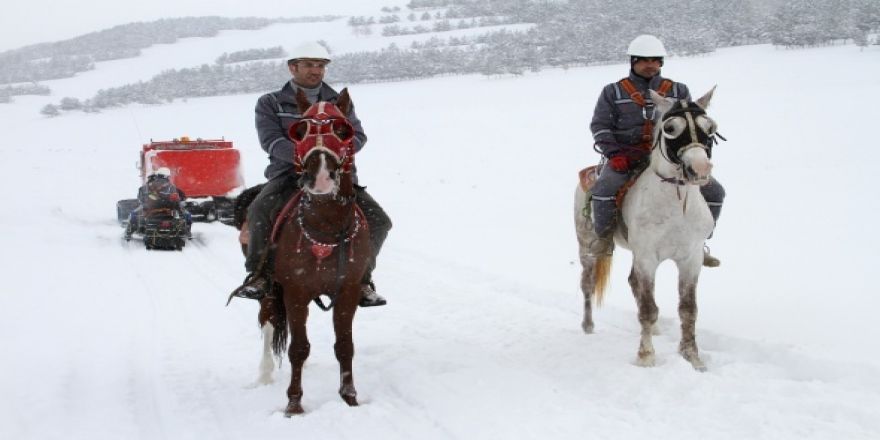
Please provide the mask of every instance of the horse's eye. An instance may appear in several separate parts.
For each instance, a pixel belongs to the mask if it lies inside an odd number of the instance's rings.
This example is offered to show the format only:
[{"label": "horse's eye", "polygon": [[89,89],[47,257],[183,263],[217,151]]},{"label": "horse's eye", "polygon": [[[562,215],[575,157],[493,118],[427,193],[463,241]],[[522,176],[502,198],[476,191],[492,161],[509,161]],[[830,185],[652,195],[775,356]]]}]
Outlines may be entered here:
[{"label": "horse's eye", "polygon": [[706,134],[711,135],[717,130],[717,126],[715,122],[710,118],[706,116],[702,115],[696,118],[696,123]]},{"label": "horse's eye", "polygon": [[353,130],[349,124],[342,120],[338,120],[333,122],[332,127],[334,133],[338,138],[344,142],[349,140],[353,135]]},{"label": "horse's eye", "polygon": [[673,117],[663,122],[662,131],[663,129],[663,136],[670,139],[678,137],[684,130],[686,126],[686,121],[681,117]]},{"label": "horse's eye", "polygon": [[298,142],[304,139],[308,131],[308,123],[304,121],[300,121],[295,123],[289,132],[292,139],[293,140]]}]

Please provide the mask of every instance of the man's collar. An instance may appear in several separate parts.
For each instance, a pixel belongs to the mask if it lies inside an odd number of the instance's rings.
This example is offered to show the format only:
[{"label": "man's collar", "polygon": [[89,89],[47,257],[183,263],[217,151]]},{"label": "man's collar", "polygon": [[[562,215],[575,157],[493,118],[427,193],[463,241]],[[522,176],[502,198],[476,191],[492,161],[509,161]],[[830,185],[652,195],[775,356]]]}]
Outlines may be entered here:
[{"label": "man's collar", "polygon": [[633,69],[630,69],[630,73],[629,78],[634,81],[640,84],[646,84],[650,85],[660,81],[662,78],[660,72],[652,77],[648,78],[642,76],[637,74]]},{"label": "man's collar", "polygon": [[291,86],[292,90],[301,89],[306,93],[310,92],[315,93],[321,89],[323,85],[323,81],[313,88],[310,88],[296,84],[292,78],[289,82]]}]

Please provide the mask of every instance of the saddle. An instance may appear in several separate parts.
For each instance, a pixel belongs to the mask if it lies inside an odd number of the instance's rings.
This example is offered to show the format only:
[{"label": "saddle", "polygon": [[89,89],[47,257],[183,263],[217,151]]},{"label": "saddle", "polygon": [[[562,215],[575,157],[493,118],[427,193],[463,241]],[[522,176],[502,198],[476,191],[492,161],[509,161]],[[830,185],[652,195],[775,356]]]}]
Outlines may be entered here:
[{"label": "saddle", "polygon": [[598,178],[597,165],[593,165],[581,170],[578,172],[579,182],[581,189],[588,194]]},{"label": "saddle", "polygon": [[[578,175],[580,188],[586,193],[586,203],[582,215],[588,219],[592,219],[592,207],[591,203],[592,195],[591,190],[597,181],[599,166],[593,165],[579,171]],[[630,177],[618,191],[615,197],[615,203],[618,209],[617,214],[618,219],[617,224],[624,238],[628,240],[628,229],[621,214],[624,199],[629,190],[634,184],[641,174],[647,169],[647,165],[637,167]]]},{"label": "saddle", "polygon": [[[588,201],[587,205],[589,208],[589,201],[591,197],[591,190],[598,178],[598,165],[593,165],[579,171],[578,174],[579,184],[582,190],[587,193]],[[618,191],[616,195],[616,204],[619,210],[620,209],[626,194],[638,178],[647,167],[638,167],[627,181]]]}]

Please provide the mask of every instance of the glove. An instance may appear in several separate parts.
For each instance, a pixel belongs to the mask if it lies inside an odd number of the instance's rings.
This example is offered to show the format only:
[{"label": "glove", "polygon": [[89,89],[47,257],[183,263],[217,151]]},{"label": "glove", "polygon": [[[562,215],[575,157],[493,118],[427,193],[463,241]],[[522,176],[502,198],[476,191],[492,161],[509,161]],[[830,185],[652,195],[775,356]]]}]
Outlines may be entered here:
[{"label": "glove", "polygon": [[626,156],[622,155],[618,155],[609,159],[608,164],[614,171],[621,172],[627,172],[629,169],[629,160]]},{"label": "glove", "polygon": [[169,198],[172,202],[176,202],[180,201],[180,197],[178,193],[175,192],[175,193],[170,194]]}]

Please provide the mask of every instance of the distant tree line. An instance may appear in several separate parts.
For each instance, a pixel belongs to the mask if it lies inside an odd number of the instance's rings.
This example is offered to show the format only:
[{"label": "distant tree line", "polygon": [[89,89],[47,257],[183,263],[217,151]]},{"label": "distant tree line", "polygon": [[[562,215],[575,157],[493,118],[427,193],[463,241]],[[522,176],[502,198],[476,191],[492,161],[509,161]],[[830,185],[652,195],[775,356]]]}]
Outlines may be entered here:
[{"label": "distant tree line", "polygon": [[410,26],[405,26],[396,24],[384,26],[382,32],[382,36],[394,36],[446,31],[484,27],[518,23],[517,19],[510,17],[489,16],[467,19],[459,19],[454,22],[448,19],[442,19],[434,21],[430,26],[421,24]]},{"label": "distant tree line", "polygon": [[457,3],[461,3],[460,1],[454,0],[412,0],[407,4],[407,8],[412,9],[434,8],[450,6]]},{"label": "distant tree line", "polygon": [[[870,35],[880,29],[880,0],[664,0],[653,2],[647,10],[642,2],[631,0],[608,2],[604,0],[411,0],[406,7],[412,10],[434,9],[434,19],[449,20],[459,18],[483,19],[494,18],[498,23],[489,22],[478,26],[511,23],[534,23],[549,35],[554,31],[561,31],[571,37],[590,37],[589,41],[601,45],[608,29],[618,30],[611,37],[650,33],[685,41],[695,34],[702,40],[682,53],[692,53],[709,43],[710,48],[756,43],[771,43],[785,47],[815,46],[851,39],[861,47],[871,43]],[[383,28],[383,36],[438,32],[434,27],[419,25],[411,27],[395,25]],[[372,17],[361,17],[361,23],[373,24]],[[422,20],[430,19],[431,15],[426,10],[422,15]],[[686,32],[677,26],[686,26]]]},{"label": "distant tree line", "polygon": [[218,64],[227,64],[248,61],[271,59],[283,57],[285,54],[284,49],[280,46],[263,49],[252,49],[228,53],[224,53],[214,61]]},{"label": "distant tree line", "polygon": [[785,0],[775,11],[772,18],[772,30],[769,37],[773,44],[786,47],[811,46],[823,45],[843,40],[851,39],[859,46],[869,45],[869,35],[880,28],[880,1],[876,0]]},{"label": "distant tree line", "polygon": [[[644,9],[642,2],[635,0],[618,0],[614,3],[603,0],[541,1],[529,0],[413,0],[408,7],[429,8],[441,3],[447,8],[443,14],[463,21],[495,16],[516,23],[531,23],[531,27],[522,31],[499,30],[478,35],[444,38],[437,37],[402,48],[394,44],[378,51],[349,53],[335,56],[327,74],[328,82],[336,84],[403,80],[441,75],[480,73],[486,75],[517,74],[549,67],[569,67],[624,61],[627,43],[640,33],[653,33],[661,38],[671,54],[680,56],[712,52],[718,47],[771,42],[784,47],[824,44],[851,39],[859,43],[859,35],[868,36],[880,30],[880,0],[656,0],[651,7],[659,13],[632,14]],[[277,89],[289,76],[284,61],[250,61],[230,64],[219,61],[215,64],[185,69],[168,70],[148,81],[99,91],[95,96],[69,108],[90,111],[132,103],[163,103],[179,98],[261,92]]]},{"label": "distant tree line", "polygon": [[198,17],[163,19],[151,22],[139,22],[122,25],[67,40],[51,43],[42,43],[0,53],[0,84],[40,81],[71,77],[77,73],[93,69],[96,62],[140,56],[141,49],[157,44],[172,43],[181,38],[216,36],[220,30],[250,30],[262,28],[270,24],[279,23],[328,21],[338,18],[334,16],[315,17],[277,18],[272,19],[251,17],[244,18]]},{"label": "distant tree line", "polygon": [[0,88],[0,103],[6,103],[11,102],[11,98],[14,96],[23,95],[49,95],[51,90],[47,87],[36,83],[24,84]]}]

